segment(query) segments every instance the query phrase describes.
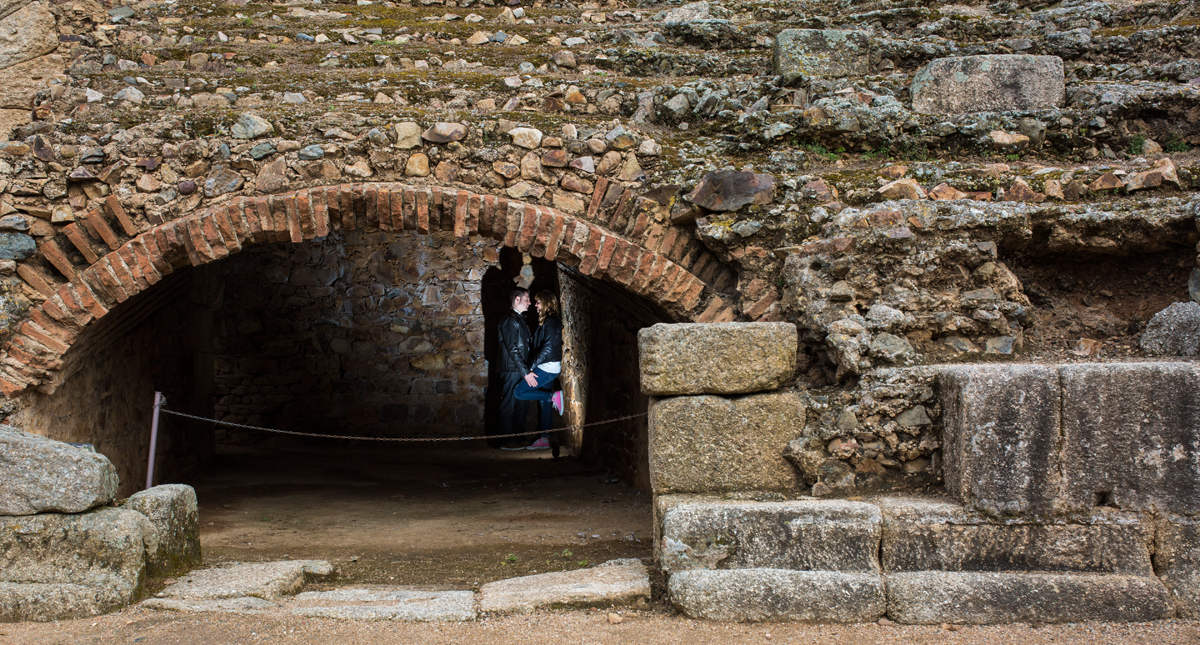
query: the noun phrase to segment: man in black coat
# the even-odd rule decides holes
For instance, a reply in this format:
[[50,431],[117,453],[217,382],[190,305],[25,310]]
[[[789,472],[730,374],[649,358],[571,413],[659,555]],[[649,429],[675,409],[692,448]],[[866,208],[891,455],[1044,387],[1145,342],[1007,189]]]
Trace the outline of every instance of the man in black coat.
[[[527,403],[516,399],[514,395],[517,386],[529,371],[529,360],[531,333],[523,315],[530,305],[530,297],[527,289],[517,288],[510,294],[511,310],[498,326],[499,340],[499,370],[502,381],[501,400],[499,414],[499,434],[503,435],[523,431],[527,407]],[[502,442],[513,442],[515,438],[506,438]]]

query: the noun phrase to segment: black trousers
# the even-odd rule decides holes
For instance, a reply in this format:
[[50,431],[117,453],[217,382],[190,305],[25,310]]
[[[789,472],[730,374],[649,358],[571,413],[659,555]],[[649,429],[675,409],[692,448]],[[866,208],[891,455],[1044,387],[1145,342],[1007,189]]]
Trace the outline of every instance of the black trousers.
[[[527,408],[527,402],[515,398],[516,389],[519,383],[523,382],[525,372],[502,372],[500,375],[502,379],[502,386],[499,416],[499,434],[507,434],[524,431]],[[520,438],[508,438],[499,440],[505,443]]]

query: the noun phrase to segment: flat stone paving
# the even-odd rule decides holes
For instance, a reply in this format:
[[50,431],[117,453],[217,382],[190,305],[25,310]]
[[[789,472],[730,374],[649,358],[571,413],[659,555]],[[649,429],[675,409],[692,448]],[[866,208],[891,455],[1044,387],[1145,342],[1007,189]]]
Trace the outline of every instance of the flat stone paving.
[[436,621],[460,622],[474,620],[477,614],[474,593],[470,591],[427,591],[398,587],[371,587],[367,588],[348,588],[322,592],[305,592],[296,596],[290,610],[293,614],[314,617],[366,620],[394,620],[423,622]]
[[193,572],[142,603],[143,608],[181,612],[222,612],[246,614],[290,614],[302,616],[356,620],[425,622],[458,622],[475,620],[479,612],[526,612],[542,606],[567,607],[622,605],[650,599],[650,583],[646,568],[638,559],[613,560],[588,569],[532,575],[485,584],[478,593],[467,590],[432,590],[403,586],[372,585],[299,593],[307,577],[330,576],[334,571],[330,563],[315,560],[239,564]]

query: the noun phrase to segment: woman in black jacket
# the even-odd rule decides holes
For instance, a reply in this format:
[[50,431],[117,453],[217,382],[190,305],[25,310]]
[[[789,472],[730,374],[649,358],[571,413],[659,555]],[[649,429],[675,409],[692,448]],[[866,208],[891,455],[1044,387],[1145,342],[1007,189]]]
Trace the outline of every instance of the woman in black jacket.
[[517,386],[515,393],[516,400],[539,401],[539,420],[542,433],[538,440],[526,447],[531,450],[550,449],[549,435],[551,420],[551,409],[563,414],[563,394],[561,390],[550,391],[549,387],[558,377],[561,371],[562,343],[562,324],[559,317],[559,305],[557,297],[551,291],[541,291],[536,295],[534,305],[539,317],[539,325],[531,341],[531,370]]

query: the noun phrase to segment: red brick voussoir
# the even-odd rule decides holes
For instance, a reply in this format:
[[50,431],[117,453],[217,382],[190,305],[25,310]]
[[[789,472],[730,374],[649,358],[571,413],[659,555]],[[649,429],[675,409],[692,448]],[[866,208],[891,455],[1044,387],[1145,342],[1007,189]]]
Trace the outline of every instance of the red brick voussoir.
[[[67,280],[47,300],[32,308],[3,346],[0,361],[0,391],[10,398],[53,380],[64,356],[89,325],[137,294],[152,287],[176,269],[216,262],[255,243],[310,240],[328,235],[331,231],[375,228],[395,233],[449,231],[459,238],[479,234],[533,255],[572,266],[585,275],[611,282],[654,302],[680,320],[732,320],[734,311],[714,293],[711,285],[684,264],[673,234],[635,241],[618,232],[549,207],[446,188],[415,187],[391,182],[312,187],[265,197],[237,197],[138,232],[118,203],[106,203],[103,208],[131,238],[123,243],[97,210],[84,219],[90,231],[109,248],[108,254],[85,253],[88,266],[72,265],[56,244],[44,245],[48,260]],[[79,234],[71,241],[86,251],[93,251],[89,241]]]

